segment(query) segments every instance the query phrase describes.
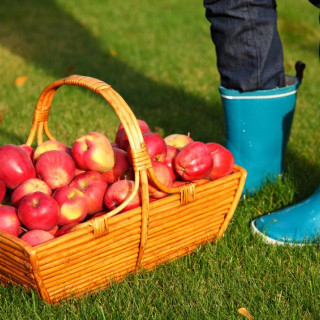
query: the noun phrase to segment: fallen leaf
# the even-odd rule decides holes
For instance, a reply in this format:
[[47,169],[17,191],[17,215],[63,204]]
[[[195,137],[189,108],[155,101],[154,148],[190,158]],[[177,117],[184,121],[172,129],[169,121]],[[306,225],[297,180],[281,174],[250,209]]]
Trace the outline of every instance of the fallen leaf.
[[112,57],[116,57],[118,54],[116,50],[112,49],[110,49],[109,53]]
[[28,77],[26,76],[21,76],[15,79],[15,85],[17,86],[21,86],[27,81]]
[[249,312],[247,309],[242,307],[243,308],[239,308],[238,311],[240,314],[246,317],[251,320],[252,318],[253,320],[253,317]]

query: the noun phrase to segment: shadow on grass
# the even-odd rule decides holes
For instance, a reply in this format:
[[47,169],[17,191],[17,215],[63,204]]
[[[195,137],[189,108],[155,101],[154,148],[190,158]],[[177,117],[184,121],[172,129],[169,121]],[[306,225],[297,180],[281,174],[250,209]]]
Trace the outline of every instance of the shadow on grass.
[[16,134],[13,132],[6,129],[1,128],[1,125],[0,128],[0,136],[4,138],[2,139],[5,141],[15,141],[11,143],[18,144],[24,144],[25,142],[25,141],[21,136]]
[[[153,80],[101,49],[99,42],[88,29],[72,16],[63,10],[52,0],[43,1],[39,0],[28,0],[22,1],[2,0],[0,4],[0,44],[5,47],[13,53],[58,79],[72,73],[92,76],[111,84],[124,98],[133,109],[136,117],[147,120],[153,129],[156,125],[164,129],[167,134],[175,132],[184,133],[190,132],[195,139],[205,141],[215,141],[224,144],[224,126],[223,113],[220,100],[214,101],[212,105],[200,98],[177,88],[171,87]],[[320,179],[320,170],[309,162],[290,151],[286,157],[289,162],[286,167],[291,177],[297,180],[297,186],[301,193],[297,198],[302,198],[312,193]],[[10,132],[2,132],[1,135],[10,135]]]
[[286,153],[285,164],[284,169],[289,178],[292,178],[296,186],[297,191],[295,197],[296,201],[300,201],[311,195],[317,188],[320,184],[320,168],[318,164],[313,162],[298,154],[290,149],[288,149]]
[[95,77],[111,84],[134,110],[136,117],[147,120],[151,119],[151,127],[159,126],[164,129],[166,133],[184,133],[191,132],[193,137],[197,140],[223,142],[224,129],[222,108],[220,101],[214,101],[214,105],[210,105],[200,98],[181,90],[154,81],[101,49],[98,42],[89,30],[72,16],[63,10],[53,1],[30,0],[22,1],[2,0],[0,6],[0,44],[15,54],[20,56],[27,61],[58,79],[73,73]]

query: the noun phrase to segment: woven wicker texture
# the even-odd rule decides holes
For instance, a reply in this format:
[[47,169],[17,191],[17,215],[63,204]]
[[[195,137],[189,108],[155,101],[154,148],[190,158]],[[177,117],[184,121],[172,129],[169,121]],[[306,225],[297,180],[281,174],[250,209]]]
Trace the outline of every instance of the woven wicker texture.
[[[73,231],[62,236],[33,247],[15,237],[0,231],[0,280],[3,284],[10,283],[21,285],[27,289],[31,288],[37,291],[46,302],[55,303],[67,298],[98,290],[106,286],[112,281],[119,280],[129,273],[136,271],[140,268],[151,269],[158,265],[190,253],[199,245],[220,238],[224,233],[237,207],[246,180],[246,171],[235,164],[233,173],[226,177],[215,181],[202,180],[174,188],[167,188],[157,180],[136,118],[131,109],[119,94],[108,84],[97,79],[76,75],[72,75],[52,83],[43,90],[38,100],[34,113],[31,130],[26,143],[31,146],[36,137],[38,145],[42,143],[45,135],[48,139],[55,139],[49,129],[48,122],[52,100],[57,90],[64,85],[84,87],[102,96],[115,111],[126,131],[132,151],[132,156],[135,175],[135,187],[130,197],[120,206],[114,210],[96,218],[79,224]],[[148,174],[160,190],[169,193],[167,197],[149,203]],[[132,210],[118,214],[137,193],[141,191],[142,205]]]

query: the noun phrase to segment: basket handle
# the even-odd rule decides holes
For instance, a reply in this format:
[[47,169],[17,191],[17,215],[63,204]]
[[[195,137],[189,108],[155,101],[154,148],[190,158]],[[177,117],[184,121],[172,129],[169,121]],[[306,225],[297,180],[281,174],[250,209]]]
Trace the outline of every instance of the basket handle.
[[56,81],[44,88],[39,97],[34,112],[32,126],[26,144],[31,146],[37,134],[37,145],[42,144],[44,132],[49,139],[56,140],[49,130],[48,120],[53,98],[57,90],[63,85],[78,86],[86,88],[100,95],[106,100],[116,113],[122,124],[128,137],[129,142],[132,150],[132,157],[135,174],[135,182],[134,189],[130,196],[118,207],[107,214],[110,217],[118,213],[129,203],[139,190],[140,178],[139,172],[146,170],[152,166],[151,161],[146,148],[139,125],[135,116],[130,108],[121,96],[108,84],[100,80],[91,77],[76,75],[72,75]]
[[[108,84],[100,80],[91,77],[76,75],[72,75],[54,82],[45,88],[42,92],[38,100],[34,113],[32,126],[26,144],[31,146],[37,133],[37,145],[43,143],[43,130],[49,139],[56,140],[49,130],[48,119],[53,98],[56,91],[63,85],[71,85],[85,87],[102,96],[112,107],[123,125],[128,137],[132,155],[133,165],[135,172],[146,169],[156,186],[162,191],[168,193],[183,193],[183,199],[194,199],[194,187],[181,187],[169,188],[163,185],[157,178],[153,170],[150,158],[146,149],[141,130],[134,114],[123,98]],[[110,214],[110,216],[120,212],[125,206],[134,196],[133,194],[120,208]],[[134,187],[137,191],[138,184]]]
[[114,110],[122,123],[128,136],[129,142],[133,150],[140,149],[143,142],[142,134],[137,121],[132,111],[122,97],[108,84],[100,80],[91,77],[76,75],[72,75],[56,81],[44,88],[38,99],[34,113],[32,127],[26,143],[31,146],[37,132],[37,143],[40,144],[43,142],[43,128],[48,138],[51,139],[56,140],[51,133],[48,126],[48,119],[53,98],[56,91],[63,85],[70,85],[84,87],[102,96],[110,105]]

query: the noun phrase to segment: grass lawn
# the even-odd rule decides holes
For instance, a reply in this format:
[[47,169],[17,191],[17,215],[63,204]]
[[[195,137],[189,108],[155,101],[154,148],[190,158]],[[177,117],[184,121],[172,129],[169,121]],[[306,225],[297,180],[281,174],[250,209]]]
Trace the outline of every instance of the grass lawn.
[[[2,121],[0,125],[0,144],[10,143],[21,144],[27,139],[37,98],[44,87],[57,79],[73,73],[96,77],[112,85],[128,103],[138,118],[146,120],[153,130],[161,130],[166,135],[173,133],[189,133],[196,140],[224,143],[224,124],[222,107],[217,88],[219,81],[214,50],[201,1],[174,0],[150,1],[52,0],[48,1],[34,0],[19,1],[1,0],[0,7],[0,110]],[[269,246],[251,234],[249,224],[253,218],[298,202],[310,195],[320,183],[319,53],[319,11],[306,0],[278,0],[278,24],[284,48],[286,73],[295,74],[294,65],[297,60],[303,60],[307,66],[299,92],[296,111],[285,161],[285,173],[283,179],[273,184],[266,184],[262,191],[241,201],[223,239],[219,242],[205,245],[189,256],[159,267],[151,272],[128,276],[123,282],[114,284],[109,288],[84,299],[65,302],[58,306],[47,305],[36,294],[17,287],[0,287],[0,319],[236,319],[246,319],[236,311],[243,306],[257,319],[320,319],[320,250],[318,245],[305,247]],[[113,139],[119,122],[114,112],[102,99],[91,92],[78,88],[64,87],[56,94],[49,120],[50,129],[58,140],[69,143],[81,134],[91,131],[100,131]]]

